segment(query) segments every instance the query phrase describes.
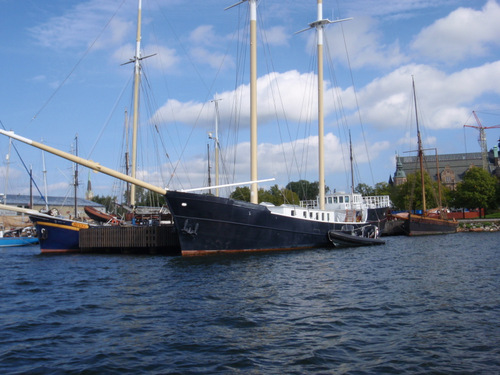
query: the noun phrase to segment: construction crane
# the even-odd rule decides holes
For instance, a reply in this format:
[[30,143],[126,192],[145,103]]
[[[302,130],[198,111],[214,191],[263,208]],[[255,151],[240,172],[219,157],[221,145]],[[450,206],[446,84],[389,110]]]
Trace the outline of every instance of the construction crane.
[[479,136],[478,141],[481,148],[482,160],[482,165],[484,170],[488,170],[488,159],[487,157],[488,153],[486,140],[485,131],[487,129],[500,128],[500,125],[488,126],[489,127],[482,126],[482,125],[475,111],[472,111],[473,114],[477,123],[477,126],[473,125],[464,125],[464,127],[468,127],[475,128],[479,130]]

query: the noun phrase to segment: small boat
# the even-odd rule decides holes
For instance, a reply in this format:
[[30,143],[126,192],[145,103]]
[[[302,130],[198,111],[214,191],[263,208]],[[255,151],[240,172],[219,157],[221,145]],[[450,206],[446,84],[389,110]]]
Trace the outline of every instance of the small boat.
[[343,227],[340,231],[335,230],[331,230],[327,233],[329,239],[335,247],[355,247],[366,246],[381,245],[386,244],[384,240],[378,238],[378,227],[374,225],[367,225],[360,228],[356,228],[352,225],[348,225]]
[[0,209],[24,214],[28,215],[35,227],[38,238],[36,238],[36,243],[40,242],[40,249],[42,253],[56,253],[79,252],[79,230],[89,228],[91,224],[79,221],[63,218],[57,215],[57,210],[54,209],[49,212],[52,214],[47,214],[31,209],[26,209],[14,206],[0,204]]
[[114,215],[111,215],[101,211],[93,207],[89,206],[84,206],[84,210],[87,215],[93,220],[97,222],[103,223],[118,224],[122,221]]
[[32,227],[27,227],[25,228],[17,228],[5,231],[0,231],[0,247],[13,247],[33,245],[38,244],[39,240],[33,232]]
[[[31,210],[28,212],[30,219],[36,227],[40,241],[40,248],[42,253],[56,253],[81,252],[79,244],[80,230],[92,228],[106,224],[119,225],[122,221],[112,216],[105,216],[106,214],[93,210],[90,214],[87,206],[85,211],[89,217],[102,224],[87,223],[86,221],[77,220],[78,216],[76,205],[78,173],[78,169],[75,168],[75,219],[67,218],[60,216],[57,210],[50,210],[46,214]],[[140,77],[140,61],[146,57],[141,57],[140,42],[137,42],[136,45],[135,57],[130,61],[134,63],[134,85],[138,88]],[[136,136],[138,116],[138,107],[139,99],[138,90],[134,90],[134,135],[133,142],[136,143]],[[140,21],[142,5],[142,0],[138,0],[138,16]],[[135,177],[135,157],[133,157],[132,164],[132,176]],[[135,186],[132,185],[130,195],[135,198]],[[140,41],[140,22],[138,22],[137,28]],[[135,201],[131,201],[131,205],[135,206]],[[78,165],[78,160],[73,160]],[[77,155],[75,159],[79,159]]]

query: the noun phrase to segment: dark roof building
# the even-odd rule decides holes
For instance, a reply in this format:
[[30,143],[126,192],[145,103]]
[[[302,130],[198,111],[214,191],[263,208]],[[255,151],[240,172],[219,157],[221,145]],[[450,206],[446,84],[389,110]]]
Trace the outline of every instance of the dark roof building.
[[[482,153],[463,153],[438,155],[437,160],[435,155],[424,155],[424,167],[428,174],[436,181],[438,176],[438,167],[439,169],[439,176],[442,183],[450,189],[455,190],[457,184],[462,181],[465,174],[471,166],[482,168],[483,164]],[[399,185],[406,182],[406,176],[415,173],[420,170],[418,156],[408,156],[406,157],[396,156],[396,169],[393,180],[394,185]],[[495,150],[491,150],[488,155],[488,172],[494,175],[498,168],[498,155],[498,150],[495,155]]]
[[[67,216],[69,215],[74,216],[74,211],[75,201],[73,197],[67,197],[49,196],[47,199],[49,208],[56,208],[62,216]],[[0,194],[0,203],[3,204],[24,208],[30,208],[30,195],[11,194],[3,195],[5,194]],[[86,206],[90,206],[101,209],[105,206],[95,202],[78,197],[76,202],[79,217],[86,217],[83,207]],[[45,208],[46,205],[44,200],[39,196],[33,196],[33,205],[32,209],[39,211]],[[9,213],[3,212],[1,214],[7,214]]]

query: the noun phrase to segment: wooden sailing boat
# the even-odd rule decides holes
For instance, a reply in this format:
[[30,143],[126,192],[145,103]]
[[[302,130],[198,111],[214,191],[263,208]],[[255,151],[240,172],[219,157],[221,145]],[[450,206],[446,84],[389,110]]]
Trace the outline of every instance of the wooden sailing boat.
[[[429,217],[426,205],[424,170],[423,161],[424,157],[418,117],[416,93],[414,80],[412,76],[413,101],[414,100],[417,132],[418,152],[418,158],[419,162],[422,192],[422,213],[421,215],[409,213],[404,219],[402,227],[405,234],[411,236],[455,233],[457,232],[458,222],[449,220],[443,217],[443,211],[441,207],[438,207],[438,211],[441,217]],[[441,191],[439,188],[439,201],[441,203]],[[437,173],[439,178],[439,168],[437,168]],[[438,178],[438,186],[440,182]]]

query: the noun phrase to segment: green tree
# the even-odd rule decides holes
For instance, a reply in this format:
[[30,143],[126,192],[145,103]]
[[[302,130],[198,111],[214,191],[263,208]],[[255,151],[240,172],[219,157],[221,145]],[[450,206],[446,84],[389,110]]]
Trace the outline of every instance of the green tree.
[[304,180],[298,180],[300,181],[290,182],[286,185],[286,189],[290,190],[298,195],[300,200],[315,200],[319,194],[319,181],[311,182]]
[[355,187],[354,191],[364,196],[369,196],[376,195],[375,193],[375,189],[372,187],[364,183],[360,183]]
[[380,183],[376,183],[374,187],[374,195],[390,195],[392,192],[392,187],[386,182],[378,182]]
[[238,187],[231,193],[230,198],[243,201],[250,202],[250,189],[247,185],[243,187]]
[[160,207],[166,204],[165,197],[162,195],[143,188],[144,187],[136,186],[136,195],[135,193],[136,206],[143,206]]
[[[268,189],[260,188],[258,191],[258,202],[268,202],[273,204],[277,206],[281,205],[285,203],[295,204],[299,204],[299,199],[297,194],[285,188],[280,188],[277,184],[272,186]],[[250,187],[238,187],[230,196],[230,198],[250,202]]]
[[497,197],[497,192],[498,186],[497,180],[486,171],[481,168],[475,167],[471,167],[464,175],[463,181],[458,184],[456,190],[453,195],[453,201],[455,206],[471,209],[480,208],[488,209],[489,208],[496,208],[498,204]]
[[[391,197],[393,204],[398,208],[404,210],[420,210],[423,208],[422,195],[421,176],[420,172],[412,174],[408,174],[406,182],[396,187]],[[426,209],[438,207],[439,203],[438,196],[438,187],[437,182],[432,181],[428,173],[424,172],[425,195],[426,199]]]
[[106,196],[102,196],[96,195],[90,200],[92,201],[100,204],[104,206],[105,207],[107,212],[113,212],[114,208],[114,204],[116,200],[116,197]]

